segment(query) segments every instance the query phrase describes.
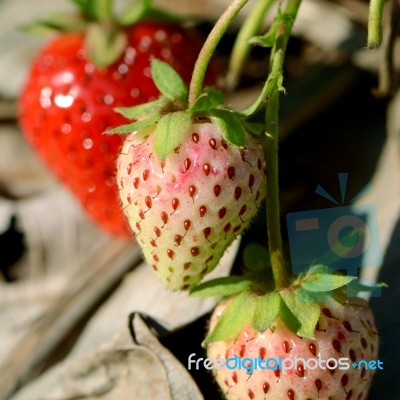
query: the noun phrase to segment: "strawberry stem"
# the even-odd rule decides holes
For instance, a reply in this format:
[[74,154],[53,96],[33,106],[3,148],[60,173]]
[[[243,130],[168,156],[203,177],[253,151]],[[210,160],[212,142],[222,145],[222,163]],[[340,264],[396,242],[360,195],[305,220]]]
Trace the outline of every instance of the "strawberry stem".
[[218,44],[224,34],[236,16],[248,1],[249,0],[234,0],[224,12],[217,21],[208,36],[198,56],[193,72],[189,88],[189,107],[193,105],[196,99],[201,95],[205,76],[207,68],[212,56],[213,55]]
[[368,27],[368,48],[374,48],[379,47],[382,41],[382,23],[383,11],[385,0],[370,0],[369,10]]
[[96,4],[96,16],[98,21],[104,22],[108,22],[112,20],[112,13],[111,0],[97,0],[95,4]]
[[290,273],[284,259],[282,241],[280,219],[279,192],[278,167],[279,99],[280,93],[283,89],[281,85],[282,80],[285,55],[288,41],[291,35],[293,24],[297,15],[301,0],[289,0],[282,15],[278,12],[277,17],[279,23],[276,31],[276,35],[270,58],[270,71],[263,90],[266,96],[267,101],[266,112],[266,144],[265,148],[266,170],[266,184],[267,224],[269,247],[272,269],[276,288],[279,289],[289,286],[290,282]]
[[238,84],[242,71],[250,53],[252,45],[248,41],[259,32],[265,20],[265,16],[276,0],[262,0],[257,2],[242,26],[238,34],[233,47],[229,62],[228,72],[226,77],[225,84],[228,89],[233,90]]

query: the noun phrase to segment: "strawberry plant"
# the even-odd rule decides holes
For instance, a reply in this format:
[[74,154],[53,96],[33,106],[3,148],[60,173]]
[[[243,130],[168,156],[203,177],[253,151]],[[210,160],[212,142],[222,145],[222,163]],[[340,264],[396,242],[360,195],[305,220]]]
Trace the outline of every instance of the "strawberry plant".
[[[278,172],[278,116],[280,95],[284,90],[283,70],[286,50],[301,0],[290,0],[279,6],[267,33],[256,37],[267,12],[271,9],[272,1],[259,0],[243,25],[232,53],[228,84],[233,89],[249,52],[249,43],[270,49],[269,68],[263,89],[254,103],[244,110],[234,110],[225,105],[223,95],[214,88],[203,87],[205,72],[219,41],[248,0],[234,0],[216,23],[199,54],[188,90],[177,73],[159,60],[152,61],[152,76],[162,96],[152,102],[131,108],[120,108],[118,112],[137,121],[109,131],[127,135],[118,162],[118,181],[121,199],[126,213],[147,261],[171,290],[189,289],[192,296],[213,296],[223,299],[212,315],[207,335],[203,343],[210,359],[237,360],[236,368],[214,368],[213,373],[226,399],[287,399],[291,400],[326,399],[337,400],[366,399],[375,370],[361,367],[361,362],[375,360],[378,354],[379,340],[372,313],[366,301],[357,297],[358,293],[374,289],[360,284],[355,277],[335,271],[328,265],[313,265],[303,274],[292,276],[284,255],[280,223]],[[217,264],[224,251],[237,235],[242,234],[257,211],[265,194],[269,251],[258,245],[251,246],[245,254],[245,274],[238,276],[224,277],[198,284]],[[370,48],[378,45],[381,38],[381,20],[382,2],[372,2],[368,41]],[[248,121],[263,106],[265,110],[265,123],[261,126]],[[293,368],[281,368],[293,359],[302,360]],[[275,368],[267,368],[265,363],[274,359],[281,359]]]
[[[203,37],[192,28],[186,28],[168,18],[159,18],[161,12],[151,7],[149,0],[136,2],[119,15],[113,15],[110,0],[93,1],[83,0],[73,0],[80,12],[75,15],[56,17],[33,25],[29,29],[58,31],[58,35],[43,48],[32,63],[26,83],[19,100],[19,121],[26,138],[57,178],[67,186],[80,202],[87,215],[106,231],[114,235],[131,237],[132,233],[122,212],[115,182],[115,161],[120,149],[122,141],[118,135],[108,136],[102,133],[107,129],[122,124],[127,121],[122,115],[114,112],[113,107],[132,106],[155,98],[159,93],[150,76],[150,58],[154,56],[170,64],[181,74],[183,79],[188,83],[196,59],[203,43]],[[215,82],[221,67],[215,64],[209,75],[210,82]]]

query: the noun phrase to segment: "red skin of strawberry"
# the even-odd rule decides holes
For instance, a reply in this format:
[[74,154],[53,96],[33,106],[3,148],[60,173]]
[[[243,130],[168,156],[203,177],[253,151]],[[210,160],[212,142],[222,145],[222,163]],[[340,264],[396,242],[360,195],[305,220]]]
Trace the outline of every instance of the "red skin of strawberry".
[[[87,58],[83,48],[84,36],[80,33],[63,34],[52,41],[44,48],[33,62],[19,102],[19,122],[27,140],[53,172],[72,192],[80,201],[88,216],[107,232],[119,236],[131,237],[132,233],[121,209],[115,181],[115,163],[123,138],[119,135],[106,135],[102,133],[108,128],[118,126],[127,122],[123,117],[114,111],[114,107],[136,105],[156,98],[159,93],[150,76],[150,60],[153,56],[171,64],[185,81],[189,82],[195,61],[203,43],[203,38],[193,31],[172,24],[157,22],[140,22],[126,29],[128,45],[124,53],[116,63],[104,69],[96,68]],[[220,67],[212,64],[207,83],[215,82]]]
[[[314,340],[299,337],[291,331],[279,320],[269,329],[262,333],[254,331],[251,327],[244,327],[242,333],[235,339],[212,343],[207,346],[207,355],[214,360],[220,358],[227,359],[233,357],[256,359],[259,357],[263,360],[285,358],[321,359],[333,363],[332,359],[348,358],[350,364],[364,360],[377,360],[379,339],[376,330],[372,313],[363,299],[350,299],[344,305],[334,302],[320,304],[322,312],[316,328]],[[344,369],[327,367],[322,363],[323,368],[315,368],[312,361],[310,369],[304,368],[301,360],[296,369],[278,370],[255,368],[252,373],[247,373],[246,369],[213,369],[212,371],[218,383],[228,400],[246,399],[251,400],[308,400],[312,399],[347,400],[365,400],[375,371],[364,367]],[[214,327],[219,317],[229,302],[225,300],[215,309],[210,322],[210,330]],[[269,365],[274,368],[275,362],[271,360]]]

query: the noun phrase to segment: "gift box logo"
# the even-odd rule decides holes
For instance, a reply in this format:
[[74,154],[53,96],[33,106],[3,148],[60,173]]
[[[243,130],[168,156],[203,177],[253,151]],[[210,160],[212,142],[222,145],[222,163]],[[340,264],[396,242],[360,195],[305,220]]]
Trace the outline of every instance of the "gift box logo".
[[[350,275],[356,276],[360,268],[377,265],[382,262],[376,207],[372,204],[342,205],[320,186],[317,186],[316,193],[334,202],[338,206],[330,208],[289,213],[286,217],[288,231],[292,270],[295,275],[306,271],[311,265],[323,264],[335,270],[344,270]],[[345,196],[348,174],[339,174],[341,198],[341,204],[345,204]],[[352,199],[350,203],[363,195],[371,187],[367,185],[356,197]]]

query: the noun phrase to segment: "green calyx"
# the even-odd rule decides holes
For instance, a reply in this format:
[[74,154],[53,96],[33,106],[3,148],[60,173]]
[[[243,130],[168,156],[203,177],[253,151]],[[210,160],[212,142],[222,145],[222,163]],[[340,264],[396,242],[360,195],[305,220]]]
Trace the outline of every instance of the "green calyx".
[[62,33],[77,32],[81,32],[85,34],[85,40],[84,44],[88,59],[101,69],[111,65],[119,59],[125,50],[127,43],[127,39],[124,30],[125,27],[131,26],[144,18],[148,19],[157,20],[180,22],[188,20],[188,18],[177,18],[167,13],[152,6],[152,0],[135,0],[128,5],[125,9],[117,14],[112,8],[113,3],[112,0],[69,0],[78,8],[79,12],[71,14],[59,13],[50,16],[44,20],[38,21],[23,27],[29,32],[38,33],[58,32]]
[[132,107],[126,107],[116,108],[115,110],[127,118],[135,121],[110,130],[106,134],[125,134],[134,132],[139,133],[142,129],[154,126],[154,140],[153,144],[155,153],[161,161],[183,142],[185,136],[192,123],[211,122],[215,124],[230,143],[237,146],[245,146],[246,140],[246,132],[257,134],[264,128],[258,124],[246,121],[239,113],[224,106],[225,97],[217,88],[206,87],[189,108],[188,101],[188,89],[179,74],[168,64],[160,60],[153,58],[151,62],[151,70],[153,81],[161,94],[159,98],[153,101]]
[[259,245],[250,245],[245,249],[243,259],[247,273],[242,276],[231,276],[208,281],[193,288],[191,292],[191,296],[211,296],[221,298],[231,298],[232,300],[219,319],[214,328],[204,340],[203,345],[213,342],[234,339],[242,332],[244,327],[251,326],[255,331],[262,332],[273,328],[278,319],[298,336],[313,339],[316,325],[321,313],[321,303],[334,301],[343,302],[350,296],[356,296],[360,292],[367,292],[386,285],[380,284],[369,286],[361,285],[355,277],[340,274],[333,271],[327,266],[317,265],[310,268],[308,272],[295,278],[288,287],[277,289],[266,286],[265,282],[270,282],[270,269],[268,252]]

